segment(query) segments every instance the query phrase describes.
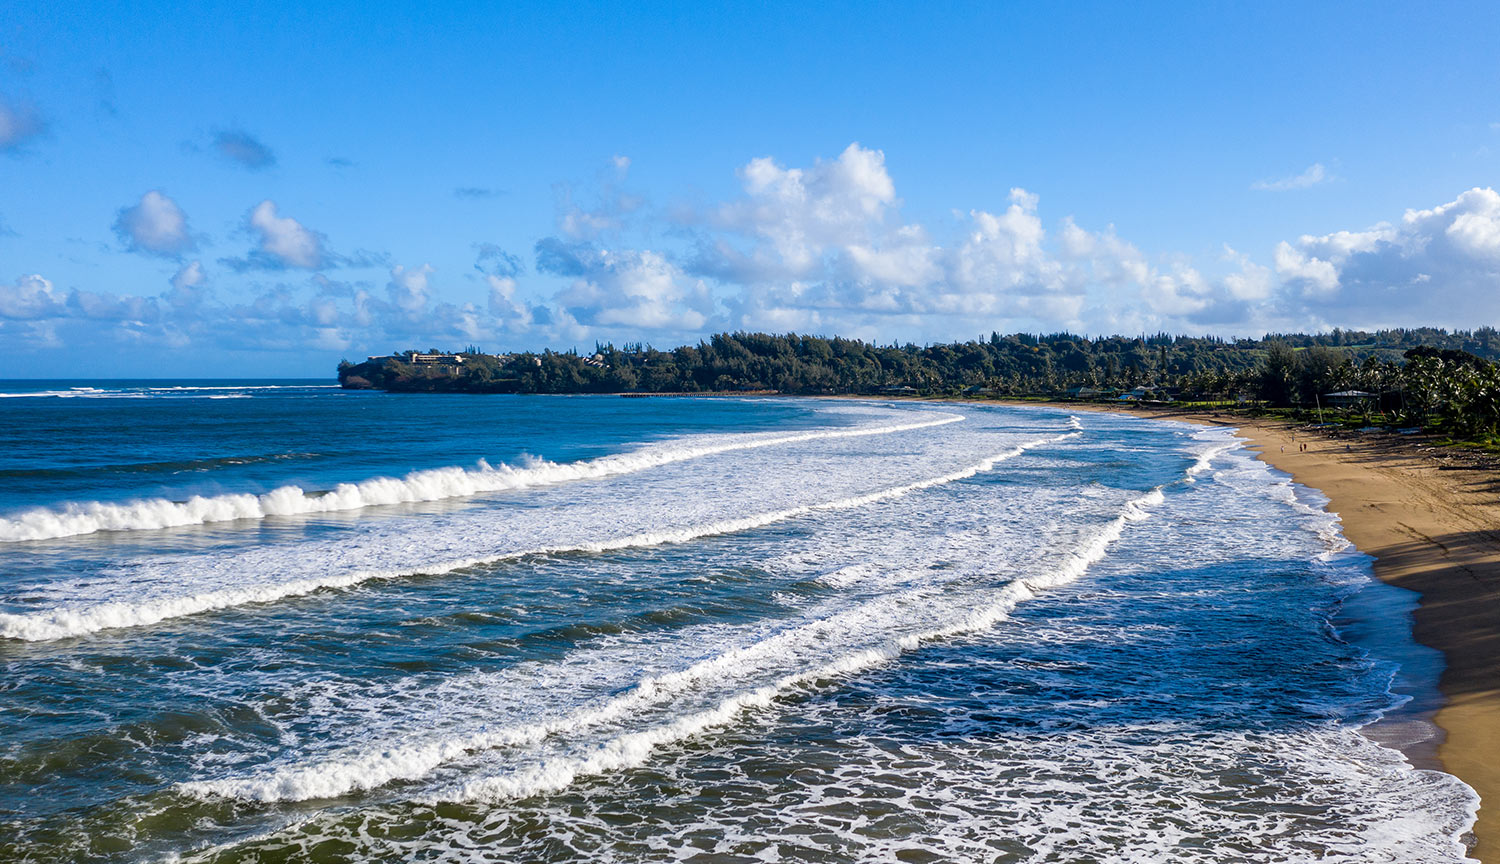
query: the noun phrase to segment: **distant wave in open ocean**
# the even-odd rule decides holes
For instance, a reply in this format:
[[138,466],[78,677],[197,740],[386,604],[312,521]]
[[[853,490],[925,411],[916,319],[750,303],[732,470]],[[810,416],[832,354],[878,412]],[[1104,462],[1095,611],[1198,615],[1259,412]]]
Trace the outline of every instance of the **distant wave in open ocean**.
[[[1460,861],[1477,800],[1448,774],[1415,769],[1364,732],[1434,686],[1435,661],[1402,626],[1410,595],[1374,582],[1318,498],[1252,458],[1228,432],[1155,421],[994,406],[813,400],[386,395],[254,382],[93,384],[37,381],[0,434],[0,663],[0,860],[469,860]],[[1382,620],[1379,644],[1356,641],[1338,623],[1354,613]]]

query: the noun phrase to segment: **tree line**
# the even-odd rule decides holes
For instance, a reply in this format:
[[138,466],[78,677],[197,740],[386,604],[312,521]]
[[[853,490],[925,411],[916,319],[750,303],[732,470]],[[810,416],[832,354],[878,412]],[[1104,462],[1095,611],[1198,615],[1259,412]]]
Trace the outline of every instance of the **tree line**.
[[593,355],[551,351],[488,355],[471,347],[457,366],[411,363],[400,355],[358,364],[340,363],[339,380],[345,387],[411,391],[522,393],[689,393],[767,391],[808,395],[908,393],[927,396],[990,395],[1003,397],[1116,398],[1122,393],[1187,402],[1246,402],[1281,408],[1312,408],[1322,405],[1325,393],[1354,390],[1376,394],[1364,407],[1406,423],[1440,422],[1468,436],[1494,434],[1499,422],[1500,331],[1487,327],[1457,331],[1427,328],[1270,335],[1260,339],[1228,339],[1164,334],[1091,338],[1072,333],[990,335],[987,339],[931,345],[868,343],[860,340],[795,334],[727,333],[665,351],[646,344],[598,344]]

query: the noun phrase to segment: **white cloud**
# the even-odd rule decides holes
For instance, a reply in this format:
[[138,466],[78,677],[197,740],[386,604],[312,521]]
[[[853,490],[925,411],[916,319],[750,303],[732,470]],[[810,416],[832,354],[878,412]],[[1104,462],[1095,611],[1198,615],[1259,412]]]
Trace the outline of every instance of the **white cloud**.
[[[683,272],[663,254],[649,250],[603,250],[587,243],[567,243],[556,238],[544,238],[536,247],[538,272],[572,279],[571,284],[553,298],[571,324],[611,329],[630,328],[687,334],[704,328],[714,311],[714,303],[706,283]],[[509,288],[508,282],[491,282],[491,286]]]
[[1441,235],[1459,255],[1468,257],[1476,263],[1500,259],[1500,194],[1491,188],[1475,188],[1463,193],[1454,201],[1429,210],[1408,210],[1403,218],[1401,233],[1409,250],[1425,252],[1431,243]]
[[200,261],[195,260],[183,266],[171,279],[170,283],[174,289],[179,290],[194,288],[206,283],[206,276]]
[[1184,262],[1177,262],[1167,271],[1153,269],[1141,292],[1141,298],[1145,306],[1161,319],[1172,320],[1188,320],[1210,308],[1213,302],[1213,288],[1197,270]]
[[489,288],[488,309],[491,315],[507,329],[523,331],[529,328],[533,322],[532,313],[525,305],[518,302],[515,295],[517,284],[513,277],[486,274],[484,278]]
[[1238,252],[1226,244],[1224,248],[1224,260],[1234,263],[1239,267],[1239,272],[1232,272],[1223,277],[1224,286],[1230,298],[1237,301],[1257,302],[1266,300],[1271,296],[1277,285],[1271,269],[1255,263],[1249,256]]
[[[1366,327],[1421,323],[1465,327],[1500,319],[1500,194],[1476,187],[1439,206],[1410,210],[1394,222],[1296,237],[1253,256],[1230,248],[1209,262],[1146,252],[1110,225],[1092,231],[1061,213],[1047,217],[1041,196],[1017,187],[1001,202],[983,201],[929,226],[906,217],[882,152],[852,144],[835,158],[797,168],[760,156],[739,170],[742,189],[729,200],[686,211],[672,224],[652,224],[642,203],[607,186],[601,205],[587,211],[559,198],[559,235],[535,243],[535,273],[548,281],[518,284],[522,261],[495,246],[481,245],[467,279],[439,286],[433,266],[385,266],[389,277],[337,282],[320,273],[297,276],[294,271],[363,266],[325,249],[322,237],[263,200],[246,217],[257,246],[247,259],[226,261],[233,269],[270,270],[231,301],[216,301],[201,261],[184,262],[155,298],[56,288],[38,275],[0,286],[0,316],[32,345],[90,330],[101,338],[250,350],[347,350],[480,343],[491,349],[607,339],[675,344],[725,329],[797,330],[869,338],[943,341],[997,331],[1070,329],[1088,334],[1151,331],[1245,333],[1330,326]],[[164,255],[191,239],[186,219],[172,200],[154,191],[120,216],[121,235],[142,250]],[[634,249],[624,238],[644,237]]]
[[321,236],[305,227],[293,218],[280,216],[276,204],[268,198],[252,209],[248,217],[249,228],[258,236],[258,250],[273,266],[318,269],[325,265],[325,255]]
[[423,264],[421,267],[410,269],[397,265],[390,271],[391,279],[386,289],[394,306],[407,316],[418,316],[428,304],[429,291],[428,278],[435,269],[429,264]]
[[1337,265],[1330,261],[1321,259],[1284,241],[1279,243],[1274,252],[1274,261],[1277,275],[1287,282],[1300,285],[1305,294],[1330,295],[1339,289],[1339,273]]
[[64,313],[63,304],[65,299],[56,293],[51,282],[39,274],[22,275],[11,285],[0,284],[0,319],[32,320],[56,317]]
[[1393,326],[1418,323],[1465,328],[1500,320],[1500,197],[1492,188],[1474,188],[1437,207],[1408,210],[1398,224],[1383,223],[1361,231],[1341,231],[1319,236],[1308,235],[1277,245],[1274,260],[1283,291],[1274,301],[1291,320],[1325,320],[1345,326]]
[[70,293],[68,300],[69,308],[74,317],[134,326],[158,321],[162,314],[157,298],[101,292],[75,290]]
[[915,287],[933,282],[942,275],[941,250],[930,243],[924,231],[918,226],[904,226],[882,245],[853,243],[843,248],[850,274],[858,281],[903,287]]
[[194,260],[184,265],[170,279],[171,290],[166,296],[167,301],[174,307],[181,309],[195,307],[203,302],[205,295],[203,288],[207,281],[207,276],[200,261]]
[[176,201],[158,190],[149,190],[135,205],[121,209],[114,225],[114,230],[124,244],[133,250],[168,257],[177,257],[196,248],[196,243],[188,227],[187,217]]
[[720,205],[709,213],[690,217],[714,233],[713,241],[704,244],[693,267],[699,273],[747,282],[819,277],[834,263],[828,257],[857,248],[857,260],[875,263],[875,251],[885,218],[896,202],[893,182],[885,169],[883,153],[853,143],[833,161],[818,160],[809,169],[785,168],[770,157],[754,158],[739,171],[745,194],[741,199]]
[[559,226],[563,234],[573,238],[592,238],[622,227],[617,213],[606,210],[587,210],[580,208],[573,208],[561,218]]
[[1145,284],[1151,279],[1151,267],[1145,255],[1134,245],[1118,237],[1112,224],[1100,233],[1092,233],[1078,227],[1071,218],[1065,218],[1063,225],[1061,244],[1062,257],[1076,264],[1087,264],[1096,281],[1117,286],[1130,283]]
[[1060,264],[1042,248],[1047,235],[1037,212],[1039,197],[1020,188],[1010,190],[1011,205],[999,214],[978,210],[970,211],[970,228],[950,258],[946,276],[951,285],[970,292],[989,293],[1016,291],[1026,294],[1042,293],[1062,287]]
[[1330,181],[1334,179],[1322,163],[1314,163],[1298,175],[1272,180],[1263,180],[1252,183],[1250,189],[1260,191],[1284,191],[1305,189]]
[[[1400,224],[1301,236],[1272,248],[1266,262],[1226,247],[1225,256],[1202,267],[1184,256],[1150,256],[1109,227],[1091,232],[1065,217],[1054,234],[1043,223],[1039,196],[1017,187],[1004,209],[971,208],[952,235],[939,238],[922,225],[902,221],[897,193],[881,152],[852,144],[836,159],[799,169],[762,156],[741,168],[743,196],[687,214],[681,221],[694,233],[682,269],[703,279],[724,311],[730,326],[822,327],[832,332],[914,333],[940,340],[973,328],[1077,327],[1093,333],[1159,329],[1187,332],[1317,327],[1328,321],[1352,326],[1432,321],[1454,327],[1496,318],[1462,318],[1469,308],[1490,308],[1494,300],[1435,311],[1419,308],[1433,293],[1496,295],[1494,271],[1500,267],[1500,195],[1476,188],[1439,208],[1409,211]],[[580,261],[576,244],[567,255],[538,244],[539,270],[576,277],[590,266]],[[654,293],[649,315],[613,317],[643,327],[671,319],[671,292]],[[584,326],[606,318],[596,296],[579,287],[568,297]],[[1320,163],[1273,188],[1297,188],[1333,179]],[[611,261],[629,261],[629,250],[615,249]]]
[[[889,332],[892,327],[938,334],[979,326],[1082,326],[1086,310],[1130,303],[1160,306],[1159,314],[1193,314],[1214,302],[1205,279],[1189,268],[1157,273],[1143,253],[1108,230],[1094,234],[1065,219],[1059,240],[1051,240],[1039,214],[1040,196],[1020,188],[1012,189],[1004,210],[971,209],[963,218],[961,231],[947,243],[934,239],[925,227],[900,220],[900,202],[882,152],[854,143],[832,161],[817,160],[810,168],[786,167],[770,157],[754,158],[740,170],[744,196],[684,218],[695,231],[694,251],[685,270],[715,283],[732,326],[832,327],[838,332]],[[538,269],[563,274],[570,260],[545,242],[538,246]],[[1113,298],[1090,298],[1090,287],[1108,289]]]

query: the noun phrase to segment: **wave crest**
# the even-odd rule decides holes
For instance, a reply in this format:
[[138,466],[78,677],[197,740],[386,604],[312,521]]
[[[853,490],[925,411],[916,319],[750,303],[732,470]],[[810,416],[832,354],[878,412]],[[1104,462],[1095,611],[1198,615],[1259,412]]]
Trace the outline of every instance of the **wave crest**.
[[660,446],[573,463],[559,463],[538,459],[515,465],[492,466],[482,460],[476,468],[448,467],[415,471],[401,477],[377,477],[319,492],[290,484],[259,495],[247,493],[192,497],[184,501],[156,498],[117,503],[96,501],[66,504],[60,507],[32,509],[0,520],[0,542],[38,541],[110,531],[152,530],[275,516],[296,516],[356,510],[372,506],[429,502],[632,473],[673,463],[734,451],[784,445],[816,440],[890,434],[933,427],[963,420],[961,415],[944,414],[908,423],[812,431],[771,437],[742,436],[696,444]]

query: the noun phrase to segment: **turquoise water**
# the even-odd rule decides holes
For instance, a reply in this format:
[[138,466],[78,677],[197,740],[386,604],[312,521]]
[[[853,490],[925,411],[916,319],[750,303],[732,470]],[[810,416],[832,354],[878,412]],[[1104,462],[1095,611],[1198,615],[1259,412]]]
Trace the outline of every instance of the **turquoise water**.
[[0,652],[0,860],[385,861],[1459,861],[1476,800],[1455,777],[1413,768],[1367,725],[1431,691],[1436,666],[1404,629],[1410,597],[1374,583],[1316,496],[1250,458],[1228,433],[1130,418],[991,406],[807,400],[350,394],[313,382],[10,382],[0,388]]

